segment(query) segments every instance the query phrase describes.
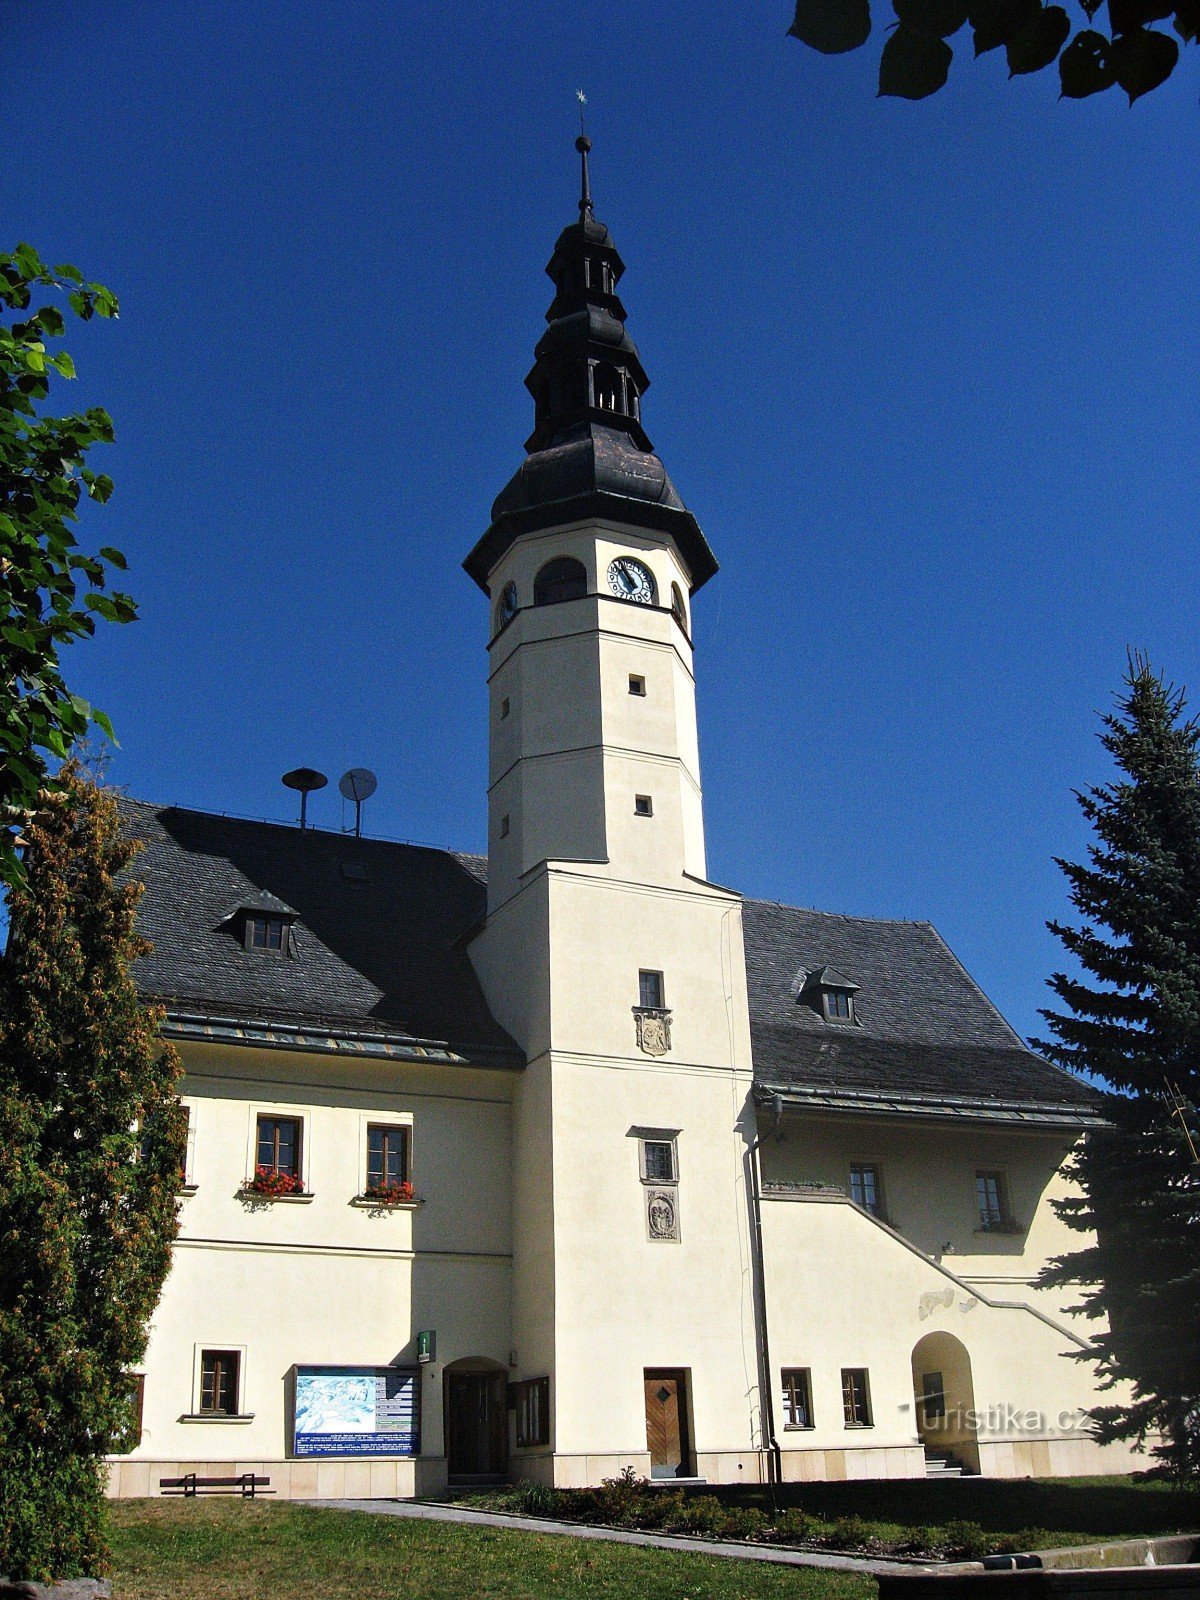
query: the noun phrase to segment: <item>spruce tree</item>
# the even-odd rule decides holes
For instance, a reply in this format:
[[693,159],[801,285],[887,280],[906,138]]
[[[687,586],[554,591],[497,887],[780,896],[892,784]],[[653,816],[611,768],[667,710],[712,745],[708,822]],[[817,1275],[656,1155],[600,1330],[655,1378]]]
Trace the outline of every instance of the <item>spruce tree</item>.
[[25,832],[24,874],[10,892],[10,937],[0,969],[0,1575],[46,1579],[99,1573],[104,1567],[104,1456],[129,1438],[134,1420],[130,1369],[143,1358],[147,1328],[169,1266],[186,1123],[175,1092],[179,1068],[176,1053],[157,1036],[162,1017],[140,1003],[129,965],[146,947],[133,926],[141,888],[128,875],[137,847],[121,837],[116,801],[72,764],[43,797]]
[[1130,1385],[1120,1402],[1096,1408],[1100,1440],[1158,1441],[1153,1450],[1168,1471],[1182,1476],[1200,1471],[1200,1182],[1189,1141],[1200,1090],[1200,727],[1186,716],[1186,699],[1134,655],[1115,712],[1105,716],[1100,740],[1118,768],[1115,780],[1076,796],[1094,834],[1086,865],[1060,861],[1080,923],[1049,925],[1078,965],[1076,974],[1055,973],[1049,982],[1063,1009],[1042,1011],[1054,1038],[1038,1045],[1055,1063],[1103,1082],[1109,1131],[1088,1137],[1070,1163],[1081,1192],[1057,1206],[1069,1226],[1096,1236],[1085,1248],[1052,1261],[1041,1279],[1048,1286],[1081,1285],[1083,1314],[1099,1323],[1092,1350],[1102,1388]]

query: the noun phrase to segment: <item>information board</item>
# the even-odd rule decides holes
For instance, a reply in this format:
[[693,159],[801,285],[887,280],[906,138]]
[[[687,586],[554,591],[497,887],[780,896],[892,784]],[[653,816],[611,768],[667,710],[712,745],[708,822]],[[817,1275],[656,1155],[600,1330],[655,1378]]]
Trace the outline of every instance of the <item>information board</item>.
[[297,1456],[386,1455],[414,1456],[419,1450],[419,1372],[412,1369],[338,1366],[297,1367],[295,1375],[293,1454]]

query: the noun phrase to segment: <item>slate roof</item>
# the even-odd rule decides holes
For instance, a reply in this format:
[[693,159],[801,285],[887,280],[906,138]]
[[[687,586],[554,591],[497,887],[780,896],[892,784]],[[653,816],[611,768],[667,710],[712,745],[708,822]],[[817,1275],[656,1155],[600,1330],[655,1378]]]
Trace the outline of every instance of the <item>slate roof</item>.
[[[524,1064],[518,1048],[490,1014],[465,944],[486,911],[486,860],[477,856],[121,800],[127,830],[146,843],[134,870],[147,886],[138,920],[154,948],[135,968],[141,990],[168,1006],[168,1032],[286,1047],[405,1058],[428,1057],[510,1067]],[[1029,1051],[928,923],[862,919],[746,899],[743,914],[756,1090],[835,1108],[892,1113],[950,1113],[1057,1123],[1095,1119],[1099,1100],[1088,1087]],[[241,933],[239,908],[293,914],[291,954],[247,950]],[[855,984],[855,1024],[825,1022],[804,987],[820,969]]]
[[[972,1107],[1034,1121],[1090,1119],[1098,1115],[1099,1097],[1082,1082],[1031,1052],[966,972],[930,923],[870,920],[746,899],[743,914],[755,1083],[763,1090],[824,1104],[898,1110],[904,1105],[968,1113]],[[827,1022],[800,994],[809,973],[830,966],[857,984],[854,1024]]]
[[[176,1022],[190,1018],[190,1031],[222,1038],[237,1023],[237,1037],[284,1045],[302,1035],[317,1040],[333,1034],[358,1038],[358,1053],[460,1057],[478,1064],[520,1066],[524,1059],[491,1015],[460,936],[482,918],[486,904],[485,864],[477,856],[253,821],[121,799],[127,832],[146,843],[134,870],[146,886],[138,926],[154,947],[134,968],[141,991],[163,1001]],[[291,954],[246,950],[237,916],[238,908],[294,910]]]

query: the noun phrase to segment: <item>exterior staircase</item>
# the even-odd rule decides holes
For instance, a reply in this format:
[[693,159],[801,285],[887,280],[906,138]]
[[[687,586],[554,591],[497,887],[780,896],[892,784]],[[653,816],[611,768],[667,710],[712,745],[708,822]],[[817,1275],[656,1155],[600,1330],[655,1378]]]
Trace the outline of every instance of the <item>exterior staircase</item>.
[[925,1453],[926,1469],[926,1477],[939,1479],[960,1478],[965,1475],[966,1470],[962,1462],[950,1452],[932,1452],[927,1449]]

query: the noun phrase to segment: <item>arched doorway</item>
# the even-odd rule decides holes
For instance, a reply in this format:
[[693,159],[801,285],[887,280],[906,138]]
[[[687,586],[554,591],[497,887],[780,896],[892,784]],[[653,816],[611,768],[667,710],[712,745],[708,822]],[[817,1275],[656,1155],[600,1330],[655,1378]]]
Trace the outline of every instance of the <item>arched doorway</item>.
[[499,1363],[485,1358],[465,1358],[447,1365],[443,1375],[445,1432],[448,1478],[452,1483],[463,1484],[483,1482],[505,1477],[507,1469],[508,1447],[507,1404],[507,1373]]
[[970,1355],[963,1342],[950,1333],[935,1330],[921,1338],[912,1351],[912,1371],[918,1433],[929,1457],[953,1457],[969,1472],[979,1472],[975,1402]]

